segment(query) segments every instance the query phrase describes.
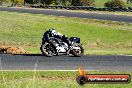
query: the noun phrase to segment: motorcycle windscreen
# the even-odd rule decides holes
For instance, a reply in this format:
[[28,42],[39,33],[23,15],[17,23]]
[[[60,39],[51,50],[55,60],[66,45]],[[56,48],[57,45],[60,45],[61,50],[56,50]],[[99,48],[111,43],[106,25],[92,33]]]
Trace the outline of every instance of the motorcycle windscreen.
[[73,42],[80,43],[80,38],[76,37],[71,37],[69,40]]

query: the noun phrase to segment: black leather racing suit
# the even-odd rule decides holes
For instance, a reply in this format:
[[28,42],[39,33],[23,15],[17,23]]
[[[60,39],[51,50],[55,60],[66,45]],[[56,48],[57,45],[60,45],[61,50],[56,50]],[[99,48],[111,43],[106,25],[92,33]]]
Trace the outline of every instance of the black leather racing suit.
[[[46,43],[44,42],[48,42],[53,43],[50,41],[50,37],[53,37],[58,38],[67,43],[69,47],[70,43],[70,42],[67,36],[63,35],[58,32],[57,32],[53,29],[49,29],[49,31],[46,31],[43,36],[42,40],[42,44]],[[60,44],[60,42],[56,42],[59,44]]]

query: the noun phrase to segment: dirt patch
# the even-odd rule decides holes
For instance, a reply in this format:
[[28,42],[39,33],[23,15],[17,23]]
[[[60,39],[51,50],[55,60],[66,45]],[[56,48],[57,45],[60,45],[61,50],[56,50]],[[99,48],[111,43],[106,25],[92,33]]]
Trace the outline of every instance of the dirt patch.
[[75,80],[75,78],[73,77],[69,77],[71,76],[66,77],[58,76],[54,77],[50,76],[52,77],[48,76],[50,77],[42,76],[40,79],[38,76],[38,79],[44,80],[42,79],[51,80],[67,80],[65,79]]
[[18,47],[8,46],[0,46],[0,53],[11,54],[26,54],[27,52],[25,50]]

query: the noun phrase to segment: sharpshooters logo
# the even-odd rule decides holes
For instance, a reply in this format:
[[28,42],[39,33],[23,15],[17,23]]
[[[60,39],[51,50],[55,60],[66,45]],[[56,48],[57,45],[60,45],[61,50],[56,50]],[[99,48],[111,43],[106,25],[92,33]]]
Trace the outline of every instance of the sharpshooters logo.
[[86,74],[86,71],[81,67],[80,66],[78,72],[79,70],[79,74],[76,79],[78,84],[82,85],[88,83],[130,83],[131,79],[130,75],[128,74]]

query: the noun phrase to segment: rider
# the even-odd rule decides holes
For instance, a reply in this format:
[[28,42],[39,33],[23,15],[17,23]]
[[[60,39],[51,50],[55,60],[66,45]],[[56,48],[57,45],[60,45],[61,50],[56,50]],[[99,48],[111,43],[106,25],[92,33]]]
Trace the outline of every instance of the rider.
[[[42,41],[43,41],[43,44],[45,39],[46,42],[50,42],[50,38],[48,37],[53,37],[58,38],[65,42],[69,45],[70,45],[69,41],[67,36],[63,35],[58,32],[56,32],[56,30],[52,28],[53,29],[50,29],[44,33]],[[61,43],[59,42],[58,42],[59,44]]]

